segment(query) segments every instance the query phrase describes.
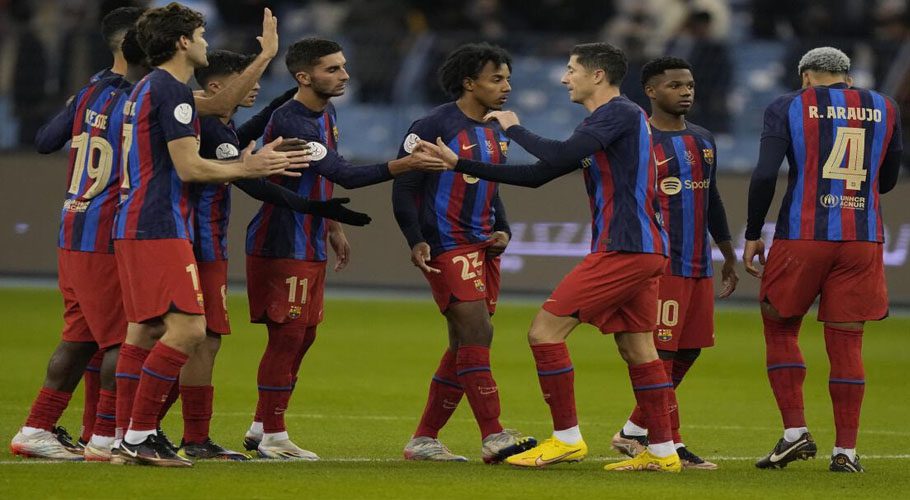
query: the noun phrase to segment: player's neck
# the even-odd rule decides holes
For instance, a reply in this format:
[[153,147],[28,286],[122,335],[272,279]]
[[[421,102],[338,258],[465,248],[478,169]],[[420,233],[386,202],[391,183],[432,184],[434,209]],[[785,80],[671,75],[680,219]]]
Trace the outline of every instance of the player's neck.
[[110,70],[113,73],[123,76],[127,74],[128,69],[128,65],[122,53],[119,52],[114,54],[113,59],[113,64]]
[[465,96],[463,96],[455,101],[456,105],[462,113],[472,120],[479,122],[483,122],[483,117],[488,113],[489,109],[476,101]]
[[193,74],[193,67],[187,59],[183,58],[178,56],[166,61],[157,67],[169,73],[176,79],[184,83],[185,84],[189,82]]
[[649,120],[650,124],[660,131],[679,131],[686,130],[687,127],[685,117],[684,115],[676,115],[668,113],[655,106],[653,108],[652,115]]
[[587,98],[581,102],[587,111],[591,113],[614,98],[620,96],[620,89],[615,86],[604,86],[598,88]]
[[299,87],[297,92],[294,97],[294,99],[301,103],[308,109],[315,112],[324,112],[330,101],[330,97],[325,97],[318,95],[308,88],[303,87]]

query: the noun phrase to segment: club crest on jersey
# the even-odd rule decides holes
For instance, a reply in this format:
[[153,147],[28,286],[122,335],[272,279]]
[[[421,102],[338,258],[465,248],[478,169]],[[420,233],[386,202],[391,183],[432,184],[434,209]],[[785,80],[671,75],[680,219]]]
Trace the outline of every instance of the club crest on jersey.
[[301,316],[302,312],[302,306],[296,305],[292,305],[294,306],[291,306],[288,313],[288,317],[293,320],[293,319],[297,319]]
[[711,148],[706,148],[704,149],[703,150],[703,157],[705,162],[709,165],[713,165],[714,161],[714,150]]
[[414,133],[409,133],[406,137],[403,143],[403,147],[404,151],[408,153],[412,153],[414,149],[420,141],[420,137]]
[[174,116],[177,121],[185,125],[190,123],[192,120],[192,116],[193,110],[191,105],[187,103],[181,103],[175,107],[174,112]]
[[215,154],[217,159],[222,160],[230,159],[239,156],[239,151],[233,144],[229,143],[221,143],[216,149]]
[[666,342],[672,340],[673,336],[671,329],[657,329],[657,337],[659,341]]
[[501,153],[504,156],[508,154],[509,145],[509,141],[499,141],[499,145]]
[[333,137],[334,141],[337,143],[339,136],[339,132],[337,126],[333,125],[332,129]]
[[307,143],[307,147],[310,151],[308,158],[309,161],[317,161],[321,160],[325,158],[327,154],[327,150],[326,146],[318,142],[312,141]]
[[659,185],[662,192],[667,195],[670,196],[678,194],[682,189],[682,183],[678,177],[671,176],[665,178],[661,180]]

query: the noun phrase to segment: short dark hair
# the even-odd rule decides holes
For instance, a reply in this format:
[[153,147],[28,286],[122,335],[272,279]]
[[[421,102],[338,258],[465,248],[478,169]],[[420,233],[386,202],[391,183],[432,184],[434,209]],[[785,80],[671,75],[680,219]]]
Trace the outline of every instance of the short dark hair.
[[151,66],[157,66],[171,59],[177,52],[176,45],[182,35],[191,39],[196,29],[204,26],[205,22],[202,14],[175,2],[173,2],[164,7],[147,10],[140,18],[137,23],[138,40],[148,59]]
[[600,69],[604,71],[610,84],[616,86],[620,85],[628,69],[628,65],[627,60],[623,51],[612,45],[605,43],[587,43],[577,45],[572,49],[571,54],[577,56],[577,60],[580,65],[589,70],[595,70]]
[[138,41],[137,30],[134,28],[130,28],[123,37],[121,48],[124,58],[129,65],[137,65],[146,66],[148,65],[146,56]]
[[242,54],[227,50],[214,50],[207,53],[208,66],[196,68],[194,72],[195,79],[200,86],[204,87],[212,80],[216,77],[229,75],[243,72],[256,56]]
[[500,47],[486,43],[472,43],[460,46],[448,55],[438,72],[438,78],[441,88],[452,97],[459,97],[464,93],[463,84],[464,78],[477,78],[479,74],[487,63],[491,62],[498,67],[504,64],[511,70],[511,58],[507,51]]
[[651,78],[663,74],[666,70],[679,69],[693,70],[691,66],[686,60],[679,58],[666,56],[654,59],[648,62],[642,67],[641,74],[641,83],[643,87],[647,85]]
[[330,40],[318,38],[306,38],[296,42],[289,47],[285,60],[287,68],[292,75],[302,71],[310,70],[317,64],[322,57],[342,51],[341,45],[336,42]]
[[119,50],[124,36],[127,31],[135,26],[137,21],[143,13],[144,9],[137,7],[120,7],[113,10],[103,17],[101,24],[102,28],[102,35],[112,53]]

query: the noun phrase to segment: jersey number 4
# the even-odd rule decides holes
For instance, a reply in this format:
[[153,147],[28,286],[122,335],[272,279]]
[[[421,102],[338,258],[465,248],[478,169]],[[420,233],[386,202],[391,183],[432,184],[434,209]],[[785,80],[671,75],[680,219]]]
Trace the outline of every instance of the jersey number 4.
[[864,168],[865,152],[865,136],[866,132],[865,128],[843,127],[838,127],[831,152],[823,165],[822,177],[826,179],[842,180],[846,182],[846,190],[860,190],[863,182],[867,180],[868,171]]

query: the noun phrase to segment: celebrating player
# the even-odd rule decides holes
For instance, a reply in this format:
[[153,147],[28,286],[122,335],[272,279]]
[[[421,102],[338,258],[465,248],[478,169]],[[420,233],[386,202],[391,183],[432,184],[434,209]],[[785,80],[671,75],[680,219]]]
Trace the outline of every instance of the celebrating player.
[[554,425],[554,435],[536,447],[505,459],[510,464],[528,467],[540,467],[556,463],[583,460],[588,450],[579,429],[574,400],[574,373],[565,340],[580,322],[592,324],[606,334],[613,333],[621,355],[628,364],[633,390],[651,438],[648,447],[634,458],[605,466],[605,470],[650,470],[678,472],[682,466],[673,444],[667,405],[672,386],[654,347],[652,335],[657,314],[658,282],[666,264],[667,244],[655,190],[656,176],[649,125],[644,111],[619,93],[619,86],[628,66],[621,50],[602,42],[575,46],[561,82],[568,87],[570,99],[592,112],[565,142],[541,138],[520,126],[514,112],[494,111],[488,117],[498,120],[508,136],[542,161],[532,165],[502,167],[459,158],[438,138],[436,148],[423,142],[420,146],[443,156],[456,171],[497,182],[533,187],[582,168],[592,211],[592,252],[562,280],[534,319],[528,335],[544,397],[550,407]]
[[[50,361],[44,386],[35,401],[25,425],[12,440],[11,449],[14,454],[30,457],[70,460],[83,459],[83,450],[72,446],[68,449],[54,433],[60,433],[55,426],[90,359],[97,349],[102,355],[97,373],[100,388],[86,381],[87,402],[100,389],[100,401],[85,410],[94,417],[84,451],[87,460],[104,459],[104,448],[108,457],[114,434],[115,390],[114,370],[120,346],[125,337],[127,327],[111,237],[111,230],[119,197],[120,177],[119,165],[120,129],[124,92],[148,70],[143,67],[144,55],[137,45],[134,30],[129,37],[119,33],[115,58],[127,64],[115,68],[130,74],[125,77],[116,73],[89,84],[76,95],[65,109],[39,130],[35,143],[40,153],[58,151],[68,140],[72,143],[69,157],[67,198],[63,205],[58,243],[58,280],[65,307],[62,339]],[[91,443],[92,432],[100,437]]]
[[[675,391],[703,348],[714,346],[712,261],[709,232],[725,257],[722,275],[724,287],[719,296],[724,299],[733,292],[739,279],[735,271],[736,262],[725,212],[716,182],[716,146],[712,133],[684,118],[694,104],[695,82],[689,63],[679,58],[665,57],[650,61],[642,67],[641,82],[651,102],[652,113],[650,119],[658,177],[658,194],[664,226],[668,233],[670,260],[659,287],[658,324],[654,332],[654,344],[675,389],[668,394],[671,425],[675,446],[684,468],[716,469],[717,465],[701,458],[687,449],[679,433],[679,415]],[[613,438],[613,447],[632,458],[647,446],[647,432],[640,407],[636,407],[626,424]]]
[[[254,421],[243,441],[248,450],[257,450],[261,457],[297,460],[316,460],[319,456],[298,446],[289,439],[284,418],[302,359],[315,339],[317,325],[322,321],[327,239],[337,257],[335,271],[343,270],[350,258],[350,247],[339,224],[316,215],[296,213],[266,202],[249,224],[247,235],[247,276],[251,321],[266,324],[269,338],[258,372],[259,397]],[[298,178],[280,178],[275,181],[309,199],[324,200],[331,196],[334,182],[348,189],[366,186],[389,180],[394,176],[419,167],[441,170],[445,166],[438,158],[425,154],[414,154],[385,163],[355,167],[336,152],[338,137],[332,97],[343,95],[349,79],[341,46],[330,40],[310,38],[295,42],[288,50],[285,63],[298,85],[296,96],[273,112],[265,134],[265,141],[281,136],[308,140],[310,167]]]
[[[230,211],[231,184],[198,184],[193,186],[194,218],[194,252],[199,270],[199,278],[205,304],[206,338],[181,371],[179,392],[183,405],[184,432],[180,453],[187,458],[245,460],[245,455],[228,450],[212,441],[209,435],[213,399],[212,372],[222,336],[231,333],[226,307],[227,273],[227,229]],[[273,111],[293,96],[297,88],[274,100],[250,120],[236,128],[231,117],[208,116],[200,118],[200,157],[216,160],[230,160],[238,157],[241,146],[260,137]],[[369,222],[369,216],[348,210],[341,206],[345,199],[310,202],[282,186],[260,179],[243,179],[232,182],[240,189],[257,199],[306,213],[316,213],[348,223],[363,225]],[[207,53],[207,66],[195,69],[195,77],[207,97],[218,93],[231,84],[254,58],[225,50],[217,50]],[[239,106],[246,107],[254,105],[259,89],[258,83]],[[283,142],[283,148],[293,141]]]
[[[157,440],[156,428],[161,407],[189,356],[205,338],[204,306],[192,244],[192,213],[188,182],[221,182],[279,174],[294,175],[286,169],[304,167],[304,152],[275,152],[279,138],[253,155],[248,147],[237,161],[219,163],[201,158],[198,153],[198,124],[191,91],[186,84],[195,68],[206,64],[206,45],[202,15],[176,3],[146,11],[137,24],[138,38],[154,70],[136,85],[126,105],[123,129],[124,171],[124,197],[114,223],[115,251],[129,330],[118,361],[118,400],[135,393],[128,429],[118,450],[118,461],[165,466],[189,466],[193,464]],[[135,387],[121,387],[120,379],[139,380]]]
[[[481,432],[483,461],[493,463],[534,446],[537,441],[501,426],[498,389],[490,371],[490,347],[494,331],[489,317],[494,313],[499,290],[499,256],[509,243],[510,233],[496,183],[449,171],[442,173],[411,172],[394,180],[393,201],[395,216],[411,250],[411,261],[424,272],[438,306],[448,322],[449,344],[431,381],[429,397],[418,427],[404,450],[404,458],[412,460],[465,461],[465,457],[453,454],[436,438],[466,392]],[[398,156],[410,154],[421,139],[430,140],[439,137],[462,157],[498,164],[505,163],[508,141],[495,121],[484,123],[483,118],[489,111],[501,109],[511,91],[510,82],[511,58],[503,49],[486,44],[468,44],[449,54],[439,72],[441,86],[457,100],[441,106],[411,125]]]
[[[883,263],[883,229],[879,196],[896,186],[902,149],[898,110],[893,100],[879,92],[851,87],[849,57],[835,48],[823,47],[810,50],[799,61],[802,89],[779,97],[766,108],[759,159],[749,189],[749,211],[743,260],[748,273],[761,279],[760,302],[764,328],[768,377],[783,419],[784,435],[769,454],[755,465],[760,468],[782,468],[794,460],[813,458],[818,449],[805,423],[802,386],[807,369],[797,341],[803,316],[820,294],[818,320],[824,322],[825,343],[830,363],[829,390],[833,405],[836,434],[829,470],[837,472],[861,472],[863,468],[855,452],[865,380],[861,349],[864,321],[883,319],[889,313]],[[790,166],[788,188],[783,199],[769,255],[766,263],[761,229],[774,195],[778,170],[785,155]],[[756,256],[765,267],[762,273],[753,262]]]

